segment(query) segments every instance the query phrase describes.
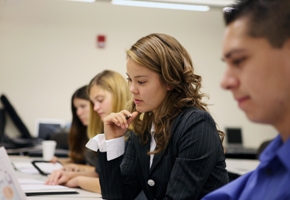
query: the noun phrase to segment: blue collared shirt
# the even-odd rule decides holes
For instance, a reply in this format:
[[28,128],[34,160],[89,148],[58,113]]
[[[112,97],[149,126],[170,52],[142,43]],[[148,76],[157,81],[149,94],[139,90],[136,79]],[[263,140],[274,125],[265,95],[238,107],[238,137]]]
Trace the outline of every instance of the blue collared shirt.
[[261,163],[255,170],[244,175],[224,186],[220,188],[205,196],[202,200],[290,200],[290,138],[284,144],[279,134],[272,142],[271,142],[261,155],[260,158]]

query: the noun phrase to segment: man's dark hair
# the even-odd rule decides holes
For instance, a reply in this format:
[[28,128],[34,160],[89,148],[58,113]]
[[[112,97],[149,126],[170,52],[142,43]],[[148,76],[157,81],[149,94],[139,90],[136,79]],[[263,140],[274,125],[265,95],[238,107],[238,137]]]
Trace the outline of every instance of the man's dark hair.
[[248,18],[248,34],[253,37],[262,37],[267,39],[272,46],[277,48],[281,48],[286,40],[290,37],[290,0],[240,0],[235,3],[230,7],[224,8],[224,19],[227,26],[232,22],[240,18]]

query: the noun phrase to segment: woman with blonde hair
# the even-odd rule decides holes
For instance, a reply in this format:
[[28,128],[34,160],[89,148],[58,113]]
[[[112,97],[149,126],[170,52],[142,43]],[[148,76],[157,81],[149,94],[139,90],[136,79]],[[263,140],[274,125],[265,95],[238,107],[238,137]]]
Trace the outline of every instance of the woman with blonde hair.
[[[118,73],[110,70],[104,70],[104,71],[95,76],[90,82],[88,86],[88,91],[90,98],[90,119],[88,129],[88,134],[89,138],[93,138],[97,133],[103,133],[104,129],[103,122],[104,117],[113,112],[118,112],[124,109],[127,103],[131,96],[129,91],[128,84],[124,77]],[[101,104],[110,105],[102,109],[100,106]]]
[[[128,84],[124,77],[123,77],[118,73],[114,71],[109,70],[105,70],[95,76],[90,82],[88,86],[88,92],[90,100],[90,118],[88,126],[88,133],[89,139],[100,133],[104,132],[103,120],[106,116],[113,112],[118,112],[124,109],[127,103],[131,96],[128,88]],[[85,190],[94,192],[101,193],[98,175],[96,169],[92,169],[83,171],[75,172],[67,172],[62,170],[58,170],[52,173],[47,179],[46,184],[52,185],[61,184],[70,187],[79,187]],[[95,156],[98,157],[97,153]]]

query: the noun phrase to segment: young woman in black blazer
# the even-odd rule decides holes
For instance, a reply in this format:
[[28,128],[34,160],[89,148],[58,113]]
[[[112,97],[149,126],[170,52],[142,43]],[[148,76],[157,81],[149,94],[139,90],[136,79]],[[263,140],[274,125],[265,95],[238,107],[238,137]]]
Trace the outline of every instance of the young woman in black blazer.
[[[222,186],[228,182],[228,175],[226,169],[225,158],[222,145],[223,133],[217,130],[216,123],[208,112],[206,103],[202,102],[203,95],[201,91],[201,77],[195,74],[190,56],[184,47],[174,38],[165,34],[151,34],[137,41],[127,52],[127,75],[132,99],[129,108],[118,113],[112,113],[104,119],[104,135],[99,135],[95,143],[98,150],[99,172],[102,194],[104,199],[133,199],[141,193],[145,194],[147,199],[199,199],[208,193]],[[123,137],[129,127],[133,127],[133,132],[125,147],[125,143]]]

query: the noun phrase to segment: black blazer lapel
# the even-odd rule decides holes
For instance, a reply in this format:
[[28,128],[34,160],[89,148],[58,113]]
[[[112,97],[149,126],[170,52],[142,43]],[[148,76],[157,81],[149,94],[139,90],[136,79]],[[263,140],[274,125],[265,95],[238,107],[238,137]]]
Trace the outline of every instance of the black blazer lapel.
[[160,154],[155,154],[154,156],[152,165],[149,171],[149,175],[154,169],[154,167],[155,169],[157,165],[160,161],[163,155],[163,153],[158,153]]
[[144,175],[144,178],[148,177],[150,164],[150,157],[147,153],[149,152],[150,148],[150,142],[148,142],[148,143],[144,145],[140,145],[140,143],[138,143],[140,154],[136,154],[141,156],[139,158],[140,162],[140,166],[145,166],[141,168],[143,169],[142,170]]
[[[168,157],[166,156],[170,153],[167,153],[172,150],[168,148],[173,145],[171,144],[170,144],[173,140],[172,134],[171,137],[169,139],[169,143],[164,152],[156,154],[154,156],[152,165],[149,171],[149,174],[153,171],[164,156]],[[166,159],[162,161],[164,162],[168,162],[171,160],[167,160],[170,158],[163,158]],[[174,158],[175,160],[175,157]]]

